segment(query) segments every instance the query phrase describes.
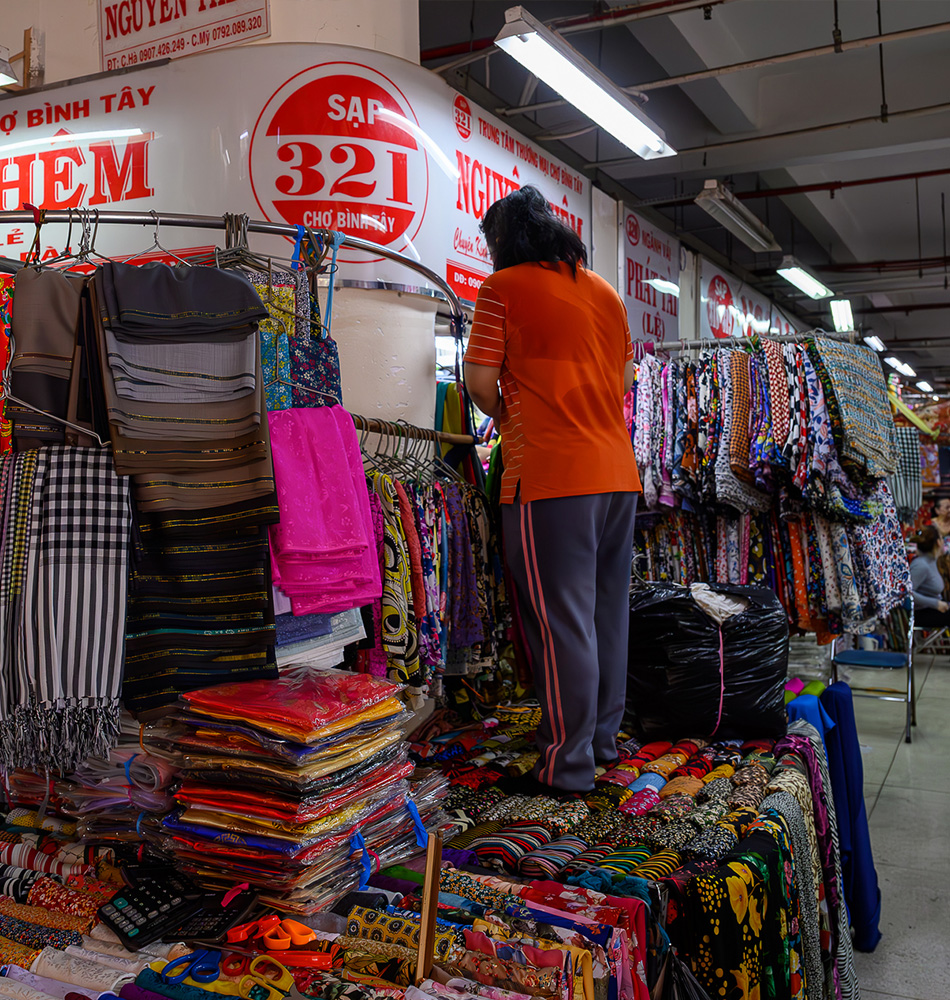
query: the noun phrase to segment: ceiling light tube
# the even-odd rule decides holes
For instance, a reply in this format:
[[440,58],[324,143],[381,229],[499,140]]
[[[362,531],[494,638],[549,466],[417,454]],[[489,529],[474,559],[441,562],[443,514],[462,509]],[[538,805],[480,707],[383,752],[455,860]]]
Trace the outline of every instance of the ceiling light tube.
[[881,339],[875,335],[870,335],[863,338],[866,345],[867,345],[879,353],[883,353],[886,349],[885,345]]
[[706,180],[703,191],[694,199],[694,203],[755,252],[781,251],[781,247],[772,232],[722,184],[715,180]]
[[831,300],[830,307],[834,325],[837,332],[849,332],[854,330],[854,319],[850,300],[846,299],[839,300]]
[[911,378],[916,378],[916,371],[909,365],[898,358],[893,356],[889,356],[884,359],[887,364],[906,377]]
[[916,383],[917,388],[926,393],[931,394],[933,393],[933,386],[929,382],[921,380]]
[[666,143],[664,132],[644,114],[630,98],[562,37],[543,24],[519,5],[505,11],[506,24],[495,39],[495,44],[520,63],[530,72],[625,146],[644,159],[674,156],[677,152]]
[[831,298],[834,293],[801,266],[793,256],[786,256],[777,270],[778,274],[798,288],[804,293],[813,299]]

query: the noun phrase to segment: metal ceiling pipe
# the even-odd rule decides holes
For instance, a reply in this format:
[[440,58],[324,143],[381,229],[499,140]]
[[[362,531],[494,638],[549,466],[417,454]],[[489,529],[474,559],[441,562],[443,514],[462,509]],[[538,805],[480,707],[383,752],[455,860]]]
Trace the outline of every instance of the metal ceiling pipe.
[[[627,6],[605,14],[579,16],[571,19],[556,19],[545,23],[563,35],[603,29],[657,16],[671,15],[693,9],[719,6],[734,0],[655,0],[655,2]],[[420,62],[424,63],[434,59],[456,56],[462,57],[434,68],[434,72],[441,73],[462,67],[485,57],[485,51],[494,45],[495,35],[470,41],[430,48],[420,53]]]
[[[794,138],[868,124],[883,123],[880,114],[773,133],[760,134],[679,150],[678,156],[711,152],[743,145],[777,139]],[[923,117],[950,111],[950,102],[897,111],[888,111],[888,122],[899,119]],[[586,162],[585,169],[601,169],[643,162],[640,158],[633,156]]]
[[[950,168],[892,175],[885,175],[846,181],[821,182],[803,185],[796,185],[779,188],[766,188],[742,192],[732,192],[733,196],[740,200],[749,200],[821,192],[834,192],[848,188],[919,179],[950,174]],[[632,208],[643,207],[660,208],[685,206],[693,203],[698,192],[673,199],[666,198],[644,199],[630,204]]]
[[[868,36],[841,43],[839,48],[832,44],[741,62],[633,85],[621,89],[634,96],[665,87],[677,86],[708,79],[713,79],[739,72],[849,51],[863,49],[890,42],[906,40],[950,30],[950,21],[872,36]],[[558,99],[496,110],[496,114],[507,117],[517,114],[563,106],[565,101]]]

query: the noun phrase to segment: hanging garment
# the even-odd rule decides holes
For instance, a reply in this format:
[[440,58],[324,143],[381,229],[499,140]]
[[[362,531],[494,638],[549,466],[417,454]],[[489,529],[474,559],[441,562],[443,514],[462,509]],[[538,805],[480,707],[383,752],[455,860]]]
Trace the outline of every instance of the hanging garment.
[[922,453],[919,433],[915,427],[897,427],[896,432],[897,445],[899,458],[897,472],[887,480],[894,498],[898,519],[905,523],[912,523],[923,502],[922,472]]
[[3,573],[0,582],[0,603],[5,621],[2,638],[2,693],[0,728],[5,766],[69,771],[89,755],[107,753],[117,734],[122,667],[128,548],[131,524],[127,482],[118,478],[106,451],[53,446],[38,452],[27,452],[4,458],[4,512]]

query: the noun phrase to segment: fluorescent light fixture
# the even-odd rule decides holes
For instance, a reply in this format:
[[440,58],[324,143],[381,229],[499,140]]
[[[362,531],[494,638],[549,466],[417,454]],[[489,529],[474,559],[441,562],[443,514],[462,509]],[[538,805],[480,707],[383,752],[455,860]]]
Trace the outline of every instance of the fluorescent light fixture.
[[0,46],[0,88],[19,83],[19,80],[15,72],[9,59],[10,53],[8,47]]
[[777,270],[778,274],[801,290],[801,291],[813,299],[829,298],[835,294],[801,266],[793,256],[786,256]]
[[679,297],[680,291],[679,285],[671,281],[657,277],[647,280],[645,283],[656,289],[657,291],[677,297]]
[[887,349],[881,339],[875,335],[870,335],[863,338],[865,343],[870,347],[879,353],[882,353]]
[[770,230],[726,188],[719,181],[706,179],[703,190],[693,202],[751,249],[757,252],[780,251],[781,247]]
[[916,371],[908,364],[893,356],[889,356],[884,359],[887,364],[906,377],[911,378],[916,378]]
[[925,381],[918,381],[916,384],[917,388],[926,393],[932,394],[934,391],[932,386],[929,382]]
[[51,145],[60,145],[142,135],[143,131],[139,128],[126,128],[124,129],[100,130],[78,133],[65,133],[43,138],[36,138],[13,143],[0,144],[0,154],[27,148]]
[[834,325],[837,332],[848,332],[854,330],[854,320],[850,300],[846,299],[840,300],[831,300],[830,305]]
[[677,155],[676,151],[666,143],[663,131],[640,111],[631,99],[561,36],[541,23],[521,6],[514,6],[505,11],[506,24],[495,39],[495,44],[520,63],[533,75],[550,87],[568,102],[640,157],[650,159]]

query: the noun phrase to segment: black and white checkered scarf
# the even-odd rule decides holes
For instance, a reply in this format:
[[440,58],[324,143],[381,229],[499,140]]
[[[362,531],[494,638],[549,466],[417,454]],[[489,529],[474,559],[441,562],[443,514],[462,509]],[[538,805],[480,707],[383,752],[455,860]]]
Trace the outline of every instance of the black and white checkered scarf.
[[117,478],[110,454],[104,450],[56,446],[6,457],[0,467],[4,530],[0,569],[0,751],[4,767],[70,771],[89,755],[107,753],[117,738],[123,661],[128,549],[131,525],[127,480]]

